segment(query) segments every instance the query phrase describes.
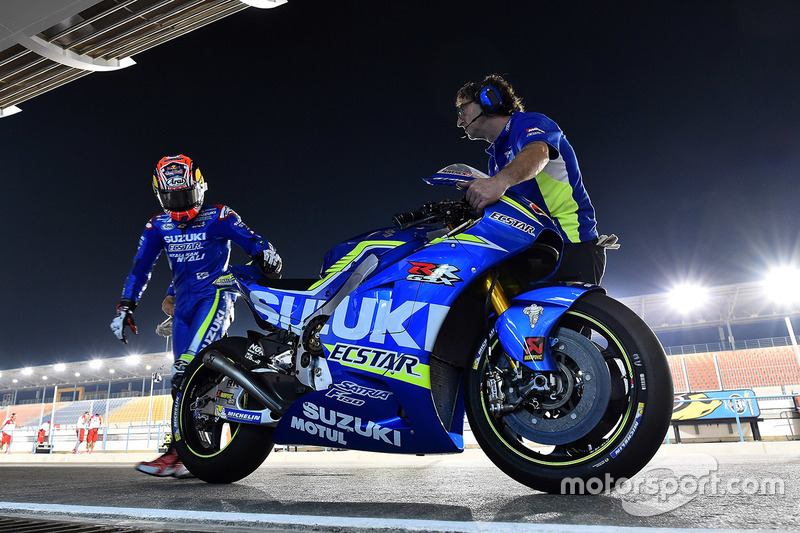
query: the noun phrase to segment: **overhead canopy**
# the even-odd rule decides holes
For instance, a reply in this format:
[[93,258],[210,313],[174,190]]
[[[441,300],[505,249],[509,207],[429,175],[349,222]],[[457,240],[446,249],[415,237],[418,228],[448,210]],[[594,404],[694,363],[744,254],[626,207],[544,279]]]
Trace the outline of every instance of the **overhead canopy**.
[[0,118],[19,111],[18,105],[24,101],[93,72],[117,70],[135,64],[132,56],[251,6],[266,8],[284,4],[287,0],[1,0],[0,5]]

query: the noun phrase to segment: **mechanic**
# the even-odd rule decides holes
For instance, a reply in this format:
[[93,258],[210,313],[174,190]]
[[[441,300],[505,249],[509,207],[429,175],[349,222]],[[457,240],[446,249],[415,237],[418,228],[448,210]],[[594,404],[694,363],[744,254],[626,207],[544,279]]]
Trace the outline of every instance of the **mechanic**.
[[557,124],[542,113],[524,112],[523,103],[506,80],[501,75],[493,74],[478,82],[468,82],[456,93],[457,124],[470,140],[484,140],[489,142],[489,178],[464,182],[461,186],[466,189],[466,199],[472,207],[479,211],[499,200],[509,188],[529,199],[547,213],[557,224],[565,244],[559,269],[550,279],[554,281],[578,281],[599,284],[604,274],[606,261],[605,248],[619,248],[616,235],[599,236],[596,227],[595,210],[585,189],[576,156],[566,137]]
[[[133,264],[125,283],[111,328],[119,340],[126,343],[125,326],[138,334],[132,315],[147,285],[156,261],[162,250],[166,251],[172,273],[172,282],[161,308],[173,318],[173,353],[175,360],[172,370],[172,394],[174,400],[185,370],[196,354],[211,343],[223,337],[232,321],[235,296],[228,291],[219,290],[212,284],[228,266],[232,241],[249,254],[268,277],[280,277],[282,260],[272,245],[247,227],[232,209],[224,205],[204,205],[204,194],[208,187],[196,163],[185,155],[163,157],[157,164],[153,178],[153,189],[165,213],[153,217],[145,226]],[[165,454],[153,461],[139,463],[136,468],[145,473],[157,476],[192,477],[171,445]]]

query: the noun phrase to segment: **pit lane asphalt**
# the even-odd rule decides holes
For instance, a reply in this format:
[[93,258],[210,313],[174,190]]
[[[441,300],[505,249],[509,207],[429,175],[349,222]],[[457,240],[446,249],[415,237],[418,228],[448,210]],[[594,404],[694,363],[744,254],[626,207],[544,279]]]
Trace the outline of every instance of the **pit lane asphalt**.
[[[431,530],[448,530],[440,524],[515,524],[546,527],[562,525],[575,532],[575,525],[659,528],[691,528],[745,530],[800,530],[800,442],[741,443],[665,445],[646,469],[632,480],[624,492],[589,496],[545,494],[533,491],[504,475],[476,448],[454,456],[404,456],[334,451],[296,452],[274,451],[255,473],[232,485],[210,485],[195,479],[154,478],[134,471],[133,463],[154,454],[95,454],[88,456],[0,455],[0,515],[19,514],[23,505],[32,503],[35,516],[49,516],[48,508],[58,516],[92,515],[88,508],[138,509],[146,518],[148,510],[176,511],[177,518],[190,512],[218,514],[223,522],[228,513],[243,513],[236,521],[246,521],[248,516],[261,516],[260,528],[286,526],[286,530],[343,531],[350,529],[370,530],[369,523],[352,520],[377,519],[401,530],[408,520],[430,521]],[[295,517],[328,517],[330,522],[310,525]],[[208,515],[197,515],[195,524],[207,522]],[[277,514],[285,518],[285,523],[271,522]],[[225,530],[219,523],[211,528],[197,531]],[[154,511],[152,520],[165,520]]]

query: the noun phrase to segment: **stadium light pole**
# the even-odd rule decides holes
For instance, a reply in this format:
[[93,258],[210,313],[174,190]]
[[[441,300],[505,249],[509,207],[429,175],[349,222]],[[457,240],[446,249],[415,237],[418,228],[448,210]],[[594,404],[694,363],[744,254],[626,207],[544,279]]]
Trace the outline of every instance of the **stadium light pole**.
[[[778,305],[781,311],[785,311],[800,303],[800,288],[795,281],[800,277],[800,269],[793,266],[784,266],[782,267],[776,267],[769,270],[763,282],[764,291],[771,300]],[[789,316],[784,317],[786,327],[799,365],[800,367],[800,351]]]

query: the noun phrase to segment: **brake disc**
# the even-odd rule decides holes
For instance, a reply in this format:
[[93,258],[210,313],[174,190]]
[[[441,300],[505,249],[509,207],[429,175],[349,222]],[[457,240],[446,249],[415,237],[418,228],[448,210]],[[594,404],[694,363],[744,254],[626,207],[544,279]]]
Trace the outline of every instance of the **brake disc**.
[[[567,444],[577,440],[589,433],[600,421],[607,407],[611,393],[610,376],[608,368],[601,353],[591,340],[572,330],[560,327],[556,332],[558,342],[551,348],[555,357],[571,363],[558,365],[562,372],[572,372],[563,378],[572,385],[564,389],[569,396],[541,403],[543,405],[558,406],[557,410],[536,410],[532,412],[522,407],[504,416],[503,419],[509,427],[521,436],[533,442],[549,445]],[[559,413],[554,418],[553,413]]]

